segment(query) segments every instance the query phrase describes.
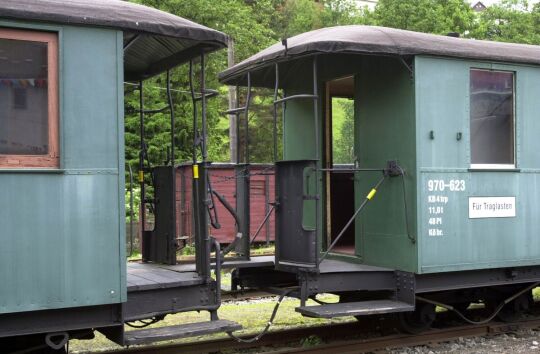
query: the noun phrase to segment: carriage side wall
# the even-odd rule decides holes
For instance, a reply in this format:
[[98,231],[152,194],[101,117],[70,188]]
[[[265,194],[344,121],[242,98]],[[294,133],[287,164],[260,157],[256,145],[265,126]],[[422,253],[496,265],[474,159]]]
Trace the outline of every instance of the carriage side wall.
[[[375,196],[357,218],[356,231],[357,248],[364,263],[414,272],[417,268],[417,244],[413,241],[416,237],[415,205],[416,184],[414,83],[407,67],[396,58],[382,57],[365,57],[362,61],[362,66],[355,78],[355,148],[360,168],[385,168],[387,161],[394,160],[406,171],[404,180],[400,177],[388,178],[380,187]],[[381,176],[380,172],[357,172],[355,178],[355,195],[357,208],[364,200]]]
[[[538,215],[540,204],[538,197],[540,190],[540,150],[537,145],[540,126],[540,68],[536,67],[425,57],[416,57],[415,64],[418,173],[418,202],[419,273],[427,273],[540,264],[540,219]],[[513,72],[515,79],[515,144],[516,168],[507,170],[483,170],[471,169],[470,126],[470,72],[471,68]],[[492,197],[515,197],[515,217],[498,217],[493,213],[481,218],[470,218],[469,197],[481,197],[480,201],[490,201]]]
[[121,31],[105,29],[0,21],[1,27],[58,32],[59,54],[59,124],[60,168],[47,170],[11,169],[0,169],[0,313],[8,313],[118,303],[126,300],[125,277],[124,168],[123,109],[123,36]]

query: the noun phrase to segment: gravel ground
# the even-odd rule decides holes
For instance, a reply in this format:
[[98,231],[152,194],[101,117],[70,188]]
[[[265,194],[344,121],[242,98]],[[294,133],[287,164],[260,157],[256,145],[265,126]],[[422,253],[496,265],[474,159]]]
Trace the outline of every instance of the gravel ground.
[[388,350],[388,353],[397,354],[417,354],[455,353],[474,354],[503,353],[540,353],[540,329],[528,329],[517,331],[513,333],[490,336],[486,337],[466,338],[460,338],[454,341],[426,346],[403,348]]

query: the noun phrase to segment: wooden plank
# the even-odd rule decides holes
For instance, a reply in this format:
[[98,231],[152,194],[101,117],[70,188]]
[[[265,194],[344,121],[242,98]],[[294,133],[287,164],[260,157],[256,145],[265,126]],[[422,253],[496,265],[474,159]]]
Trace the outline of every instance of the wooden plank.
[[367,315],[398,312],[413,311],[415,306],[403,302],[388,300],[370,300],[372,301],[367,301],[344,303],[339,303],[316,306],[306,306],[296,308],[296,311],[308,317],[323,318],[329,318],[350,316]]
[[160,341],[191,337],[209,334],[221,332],[230,332],[239,330],[243,327],[236,322],[225,320],[216,320],[218,321],[213,321],[197,323],[192,323],[180,325],[154,328],[126,332],[125,337],[125,341],[127,345],[132,345]]

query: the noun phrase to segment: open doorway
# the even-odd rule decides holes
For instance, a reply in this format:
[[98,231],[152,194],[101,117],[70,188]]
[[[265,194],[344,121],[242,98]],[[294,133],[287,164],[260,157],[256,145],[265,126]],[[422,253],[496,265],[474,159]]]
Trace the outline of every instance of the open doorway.
[[[354,167],[357,160],[354,147],[354,77],[350,76],[327,82],[326,89],[325,141],[325,166],[327,170],[325,174],[326,216],[326,247],[330,245],[343,229],[345,225],[355,211],[354,188]],[[346,231],[331,252],[351,255],[355,255],[355,227],[354,222]]]

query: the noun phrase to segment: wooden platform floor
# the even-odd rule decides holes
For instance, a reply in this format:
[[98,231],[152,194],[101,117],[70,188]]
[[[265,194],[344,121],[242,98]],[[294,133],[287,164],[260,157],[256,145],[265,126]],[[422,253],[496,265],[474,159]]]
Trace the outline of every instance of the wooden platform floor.
[[[250,261],[242,260],[226,259],[222,264],[222,269],[244,268],[259,267],[274,267],[274,255],[269,256],[261,256],[251,257]],[[191,263],[186,264],[179,264],[170,266],[166,265],[161,265],[160,267],[171,270],[179,272],[184,272],[195,271],[195,264]],[[212,266],[216,265],[212,262]]]
[[[147,290],[198,285],[203,283],[203,279],[199,277],[195,270],[195,264],[164,265],[138,262],[127,262],[127,288],[128,292],[141,291]],[[356,272],[392,272],[392,269],[372,266],[348,262],[343,260],[325,259],[320,266],[320,273],[324,274],[331,273]],[[257,267],[274,267],[274,256],[261,256],[257,257],[252,257],[251,261],[235,260],[226,261],[222,267],[223,269]]]
[[187,286],[202,284],[203,281],[196,272],[177,272],[165,269],[159,265],[146,263],[132,262],[127,262],[127,292],[149,290],[154,289]]
[[331,253],[345,254],[350,255],[354,255],[355,253],[355,246],[353,245],[337,245],[332,249]]
[[[203,283],[203,279],[199,277],[195,270],[195,264],[191,263],[187,264],[167,265],[137,262],[127,262],[127,288],[128,292],[170,288],[177,287],[198,285]],[[253,257],[250,261],[240,260],[228,260],[221,265],[223,269],[250,267],[272,267],[274,264],[274,256],[261,256]]]
[[392,269],[350,262],[342,260],[330,259],[325,259],[320,265],[320,273],[331,273],[354,272],[393,272],[394,270]]

